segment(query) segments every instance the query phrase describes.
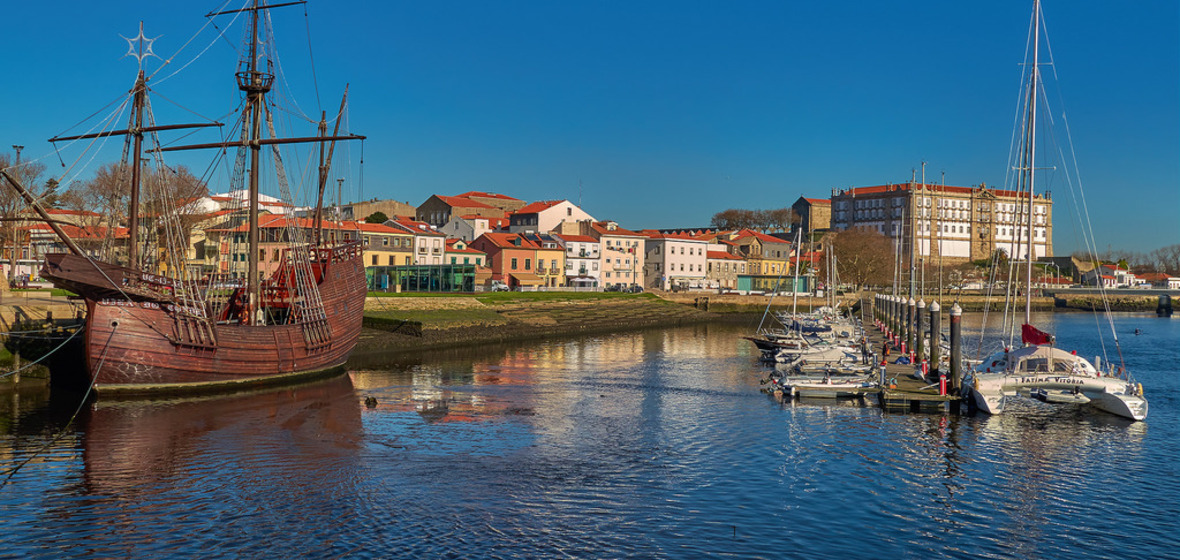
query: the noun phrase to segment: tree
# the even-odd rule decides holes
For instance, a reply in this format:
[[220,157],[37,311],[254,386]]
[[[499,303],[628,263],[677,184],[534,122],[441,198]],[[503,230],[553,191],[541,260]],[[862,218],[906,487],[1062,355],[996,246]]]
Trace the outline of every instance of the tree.
[[889,238],[873,229],[854,228],[836,233],[831,243],[831,250],[836,259],[838,276],[844,281],[852,283],[862,288],[868,285],[887,285],[892,278],[894,262],[893,248]]
[[767,211],[767,222],[768,228],[775,228],[784,231],[790,228],[794,223],[798,221],[798,217],[792,208],[787,207],[774,210]]
[[1156,270],[1171,275],[1180,275],[1180,244],[1174,244],[1154,250],[1150,254],[1150,258]]
[[377,211],[365,218],[365,223],[381,224],[388,220],[388,217],[383,212]]
[[711,221],[711,225],[719,229],[735,229],[753,228],[763,230],[769,230],[774,229],[785,230],[797,219],[794,212],[790,207],[772,210],[760,210],[730,209],[714,214]]
[[[16,278],[16,266],[20,252],[18,245],[20,238],[18,234],[22,213],[28,206],[25,200],[4,180],[4,185],[0,186],[0,219],[3,219],[7,227],[3,227],[3,247],[10,251],[7,276],[10,282]],[[46,194],[52,195],[57,183],[54,181],[41,184],[37,184],[46,166],[37,162],[20,162],[20,166],[14,167],[19,160],[19,153],[14,157],[0,153],[0,168],[8,169],[32,195],[39,198]]]
[[94,176],[89,180],[73,184],[61,197],[62,207],[79,213],[77,225],[102,236],[75,240],[84,250],[93,251],[103,260],[113,260],[113,228],[125,222],[129,200],[129,194],[126,186],[130,181],[130,170],[123,163],[111,163],[99,167]]

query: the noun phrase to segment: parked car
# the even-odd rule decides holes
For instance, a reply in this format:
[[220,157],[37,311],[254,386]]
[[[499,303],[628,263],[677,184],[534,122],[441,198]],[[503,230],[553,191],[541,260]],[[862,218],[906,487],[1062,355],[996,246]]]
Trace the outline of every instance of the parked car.
[[624,292],[624,286],[620,284],[613,284],[604,288],[604,292]]
[[502,281],[493,280],[491,284],[491,291],[496,292],[504,292],[511,291],[510,287]]
[[641,293],[644,291],[643,287],[637,284],[633,284],[624,290],[628,293]]

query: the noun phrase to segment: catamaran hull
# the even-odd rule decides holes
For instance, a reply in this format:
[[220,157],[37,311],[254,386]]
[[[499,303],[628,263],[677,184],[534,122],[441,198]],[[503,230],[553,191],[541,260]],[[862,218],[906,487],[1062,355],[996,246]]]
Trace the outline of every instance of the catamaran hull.
[[1135,389],[1125,381],[1117,378],[1068,375],[1013,375],[984,373],[976,375],[969,392],[969,398],[979,411],[989,414],[999,414],[1003,411],[1005,397],[1015,397],[1021,390],[1040,389],[1063,392],[1075,392],[1089,400],[1089,405],[1106,412],[1137,421],[1145,419],[1148,407],[1146,399],[1135,393]]

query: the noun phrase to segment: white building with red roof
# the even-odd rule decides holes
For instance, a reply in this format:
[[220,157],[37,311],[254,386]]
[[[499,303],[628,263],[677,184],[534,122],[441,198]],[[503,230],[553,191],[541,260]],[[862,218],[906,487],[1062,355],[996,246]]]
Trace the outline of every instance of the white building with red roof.
[[1101,286],[1107,288],[1121,288],[1134,286],[1138,281],[1137,277],[1127,269],[1123,268],[1116,264],[1103,264],[1096,267],[1092,270],[1083,274],[1083,284],[1091,286]]
[[645,261],[644,272],[648,287],[674,291],[709,288],[706,278],[707,256],[709,241],[695,237],[688,233],[665,234],[651,229],[639,232],[645,236]]
[[605,288],[616,285],[628,287],[634,284],[643,287],[648,287],[644,280],[644,255],[646,236],[620,227],[614,221],[604,221],[598,222],[585,221],[577,223],[579,234],[597,239],[600,245],[600,286]]
[[562,223],[595,222],[594,218],[568,200],[536,201],[519,209],[509,215],[509,231],[513,233],[548,233],[558,228]]
[[386,221],[385,225],[400,229],[413,235],[414,242],[413,251],[414,259],[412,265],[431,265],[444,264],[446,245],[446,235],[440,232],[431,224],[408,217],[396,217]]
[[552,237],[556,238],[564,245],[565,253],[565,263],[566,285],[574,287],[587,288],[595,288],[601,286],[601,244],[597,238],[586,235],[553,233]]
[[833,190],[831,201],[831,225],[834,230],[861,228],[876,231],[893,239],[900,239],[900,251],[910,259],[924,258],[935,263],[946,258],[949,265],[988,258],[998,249],[1012,258],[1022,260],[1028,258],[1030,244],[1034,261],[1052,256],[1052,198],[1047,194],[1034,194],[1030,229],[1028,193],[989,188],[985,185],[966,187],[929,184],[911,181],[906,183]]

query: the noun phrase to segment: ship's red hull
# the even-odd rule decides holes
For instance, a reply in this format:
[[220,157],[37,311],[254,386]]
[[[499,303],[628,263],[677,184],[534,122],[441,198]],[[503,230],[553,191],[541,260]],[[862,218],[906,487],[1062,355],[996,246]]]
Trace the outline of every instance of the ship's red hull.
[[324,270],[318,289],[326,312],[329,336],[327,342],[309,343],[301,324],[261,325],[215,324],[215,343],[210,345],[177,344],[174,330],[177,324],[172,305],[151,301],[85,297],[88,310],[85,333],[85,364],[96,391],[102,394],[182,393],[226,391],[298,380],[340,369],[360,335],[366,289],[363,262],[358,251],[353,257],[331,262]]

